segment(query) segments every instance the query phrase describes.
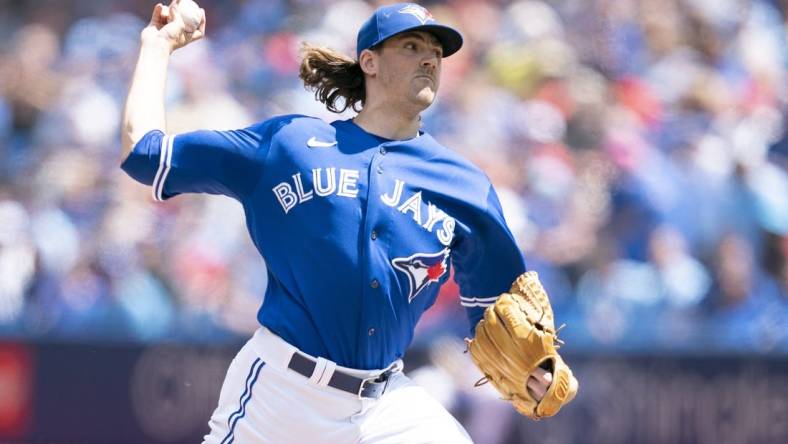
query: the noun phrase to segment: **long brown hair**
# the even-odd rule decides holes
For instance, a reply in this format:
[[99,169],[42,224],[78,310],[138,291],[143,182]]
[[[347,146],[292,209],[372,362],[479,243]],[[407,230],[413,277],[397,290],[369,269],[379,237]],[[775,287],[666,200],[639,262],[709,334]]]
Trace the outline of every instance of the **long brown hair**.
[[350,108],[359,113],[366,97],[364,75],[358,61],[331,49],[323,47],[318,47],[303,43],[301,48],[302,58],[299,76],[304,82],[304,87],[315,92],[315,98],[325,105],[330,112],[340,113]]

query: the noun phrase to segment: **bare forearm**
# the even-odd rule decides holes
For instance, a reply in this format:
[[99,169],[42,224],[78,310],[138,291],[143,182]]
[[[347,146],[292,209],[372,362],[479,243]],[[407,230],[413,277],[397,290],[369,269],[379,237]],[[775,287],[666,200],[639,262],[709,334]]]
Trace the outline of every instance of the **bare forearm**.
[[121,161],[126,158],[133,147],[147,132],[157,129],[165,131],[165,112],[164,101],[167,71],[171,49],[166,42],[155,39],[143,40],[124,109],[122,121],[122,148]]
[[178,10],[179,2],[174,0],[167,7],[160,3],[154,7],[150,23],[141,33],[141,47],[125,106],[121,124],[121,134],[122,146],[121,161],[126,159],[136,143],[147,133],[153,130],[165,131],[165,112],[164,101],[167,72],[170,54],[177,49],[200,39],[205,36],[205,11],[199,8],[199,28],[186,31],[186,26]]

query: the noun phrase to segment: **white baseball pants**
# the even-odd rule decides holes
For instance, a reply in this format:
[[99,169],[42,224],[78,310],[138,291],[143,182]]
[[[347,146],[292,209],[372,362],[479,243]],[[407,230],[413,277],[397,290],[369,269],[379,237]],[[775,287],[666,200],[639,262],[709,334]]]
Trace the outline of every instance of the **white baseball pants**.
[[[286,368],[295,348],[262,326],[243,347],[231,363],[221,390],[218,406],[210,419],[210,432],[204,439],[205,444],[249,444],[254,443],[277,444],[459,444],[472,442],[465,430],[438,402],[401,372],[392,375],[385,393],[378,399],[364,398],[324,385],[330,380],[333,363],[329,362],[327,366],[316,365],[315,373],[322,373],[309,378]],[[335,367],[362,379],[379,375],[384,370],[357,370]]]

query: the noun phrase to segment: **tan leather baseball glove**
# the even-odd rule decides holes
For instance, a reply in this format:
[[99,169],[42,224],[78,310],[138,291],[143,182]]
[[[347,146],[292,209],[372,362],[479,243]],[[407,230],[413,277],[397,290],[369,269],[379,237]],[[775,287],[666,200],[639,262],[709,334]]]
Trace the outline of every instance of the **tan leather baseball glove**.
[[[520,413],[534,419],[555,415],[561,408],[575,397],[579,383],[557,352],[559,340],[554,324],[553,312],[547,295],[539,280],[536,272],[531,271],[523,274],[516,279],[509,292],[501,295],[494,304],[485,310],[484,317],[476,326],[474,339],[466,339],[472,359],[488,380]],[[540,366],[553,374],[553,380],[543,398],[539,402],[530,394],[526,386],[530,374]]]

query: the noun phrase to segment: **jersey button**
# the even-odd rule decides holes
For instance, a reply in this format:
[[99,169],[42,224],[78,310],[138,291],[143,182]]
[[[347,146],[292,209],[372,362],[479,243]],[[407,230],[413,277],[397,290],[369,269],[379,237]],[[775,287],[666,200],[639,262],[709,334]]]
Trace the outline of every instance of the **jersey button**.
[[371,238],[372,240],[376,240],[378,235],[377,234],[377,233],[374,229],[371,233]]
[[383,168],[380,166],[377,167],[377,172],[378,174],[382,174],[383,172]]
[[375,328],[369,328],[368,333],[369,337],[370,336],[374,335],[376,331]]
[[378,288],[379,287],[379,283],[377,279],[373,279],[370,284],[370,286],[374,289]]
[[384,147],[380,147],[380,153],[381,155],[385,155],[386,153],[386,148]]

